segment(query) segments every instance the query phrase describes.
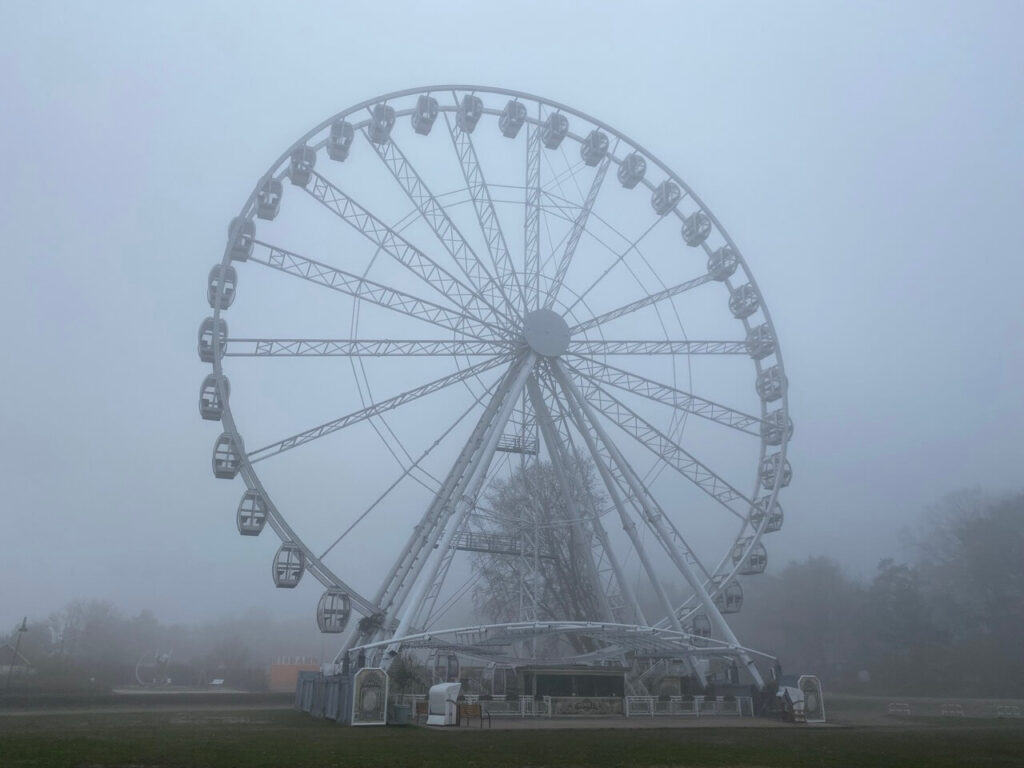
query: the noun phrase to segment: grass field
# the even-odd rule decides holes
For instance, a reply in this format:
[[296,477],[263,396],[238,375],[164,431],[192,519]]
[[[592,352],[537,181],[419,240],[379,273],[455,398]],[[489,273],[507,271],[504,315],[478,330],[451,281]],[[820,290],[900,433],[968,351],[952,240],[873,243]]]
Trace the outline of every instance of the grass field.
[[736,727],[708,722],[707,727],[532,730],[427,729],[422,727],[345,728],[287,709],[215,707],[210,708],[166,708],[115,712],[33,713],[0,715],[0,767],[11,768],[54,766],[70,767],[159,766],[302,768],[306,766],[477,766],[489,768],[512,766],[869,766],[1024,766],[1024,720],[912,718],[883,725],[755,727]]

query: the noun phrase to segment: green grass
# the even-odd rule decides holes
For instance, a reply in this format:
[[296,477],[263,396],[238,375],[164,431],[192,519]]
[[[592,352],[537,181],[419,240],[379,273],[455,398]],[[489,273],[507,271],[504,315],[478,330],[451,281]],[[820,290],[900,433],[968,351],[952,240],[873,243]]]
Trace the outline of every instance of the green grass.
[[349,766],[475,766],[497,768],[508,766],[941,766],[1020,766],[1024,761],[1024,729],[1019,722],[920,722],[908,727],[852,728],[729,728],[578,730],[430,730],[420,727],[346,728],[287,710],[222,710],[110,714],[36,715],[0,717],[0,765],[9,768],[56,766],[163,766],[273,768]]

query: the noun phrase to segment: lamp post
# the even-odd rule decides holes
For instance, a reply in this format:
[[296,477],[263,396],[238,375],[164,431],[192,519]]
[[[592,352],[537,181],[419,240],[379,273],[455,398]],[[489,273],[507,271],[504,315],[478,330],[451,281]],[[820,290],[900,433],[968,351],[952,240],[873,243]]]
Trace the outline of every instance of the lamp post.
[[12,673],[14,664],[18,656],[18,651],[23,634],[27,632],[27,615],[23,620],[22,624],[17,629],[17,636],[13,655],[10,662],[8,669],[7,684],[6,689],[8,693],[10,690]]

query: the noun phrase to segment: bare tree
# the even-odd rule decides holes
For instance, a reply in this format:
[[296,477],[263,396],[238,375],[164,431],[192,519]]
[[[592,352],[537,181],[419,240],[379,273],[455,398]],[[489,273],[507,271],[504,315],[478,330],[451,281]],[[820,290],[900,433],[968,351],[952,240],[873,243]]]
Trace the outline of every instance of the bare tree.
[[[601,616],[601,599],[594,575],[591,549],[593,537],[588,518],[601,508],[605,500],[597,490],[594,467],[591,463],[574,462],[567,468],[575,509],[564,496],[554,467],[548,462],[537,462],[521,468],[508,479],[494,484],[487,495],[488,513],[481,518],[487,532],[499,534],[522,554],[477,554],[474,564],[482,576],[474,592],[474,601],[478,611],[492,621],[515,621],[530,615],[537,620],[593,620]],[[583,643],[576,650],[585,650]]]

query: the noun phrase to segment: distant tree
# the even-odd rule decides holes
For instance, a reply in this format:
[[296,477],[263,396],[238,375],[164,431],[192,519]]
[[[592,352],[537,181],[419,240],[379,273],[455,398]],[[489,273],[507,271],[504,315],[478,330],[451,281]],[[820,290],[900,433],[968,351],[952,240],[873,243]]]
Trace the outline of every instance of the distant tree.
[[429,670],[409,653],[401,653],[393,661],[388,671],[391,684],[398,693],[419,693],[426,692],[430,685],[431,677]]
[[817,674],[830,684],[851,680],[863,665],[861,632],[865,603],[864,588],[849,577],[834,559],[814,555],[803,562],[791,562],[777,574],[746,581],[747,593],[741,614],[727,617],[745,644],[777,653],[785,672]]
[[930,510],[926,523],[913,539],[917,571],[936,622],[958,651],[960,674],[964,684],[974,686],[981,692],[1019,695],[1024,689],[1024,658],[1020,651],[1024,628],[1024,493],[995,499],[974,491],[962,491],[950,495]]
[[[601,600],[590,571],[592,536],[589,524],[575,517],[563,494],[553,466],[546,462],[537,462],[517,471],[508,479],[494,485],[487,497],[489,509],[486,530],[506,536],[510,542],[523,543],[531,554],[536,540],[536,561],[505,554],[478,554],[473,565],[482,575],[474,593],[474,601],[478,611],[494,622],[519,620],[524,598],[524,582],[535,600],[537,619],[592,620],[601,615]],[[604,503],[595,479],[596,471],[591,463],[578,462],[570,468],[575,503],[584,514],[597,510]],[[584,644],[576,639],[577,650],[584,650]]]

